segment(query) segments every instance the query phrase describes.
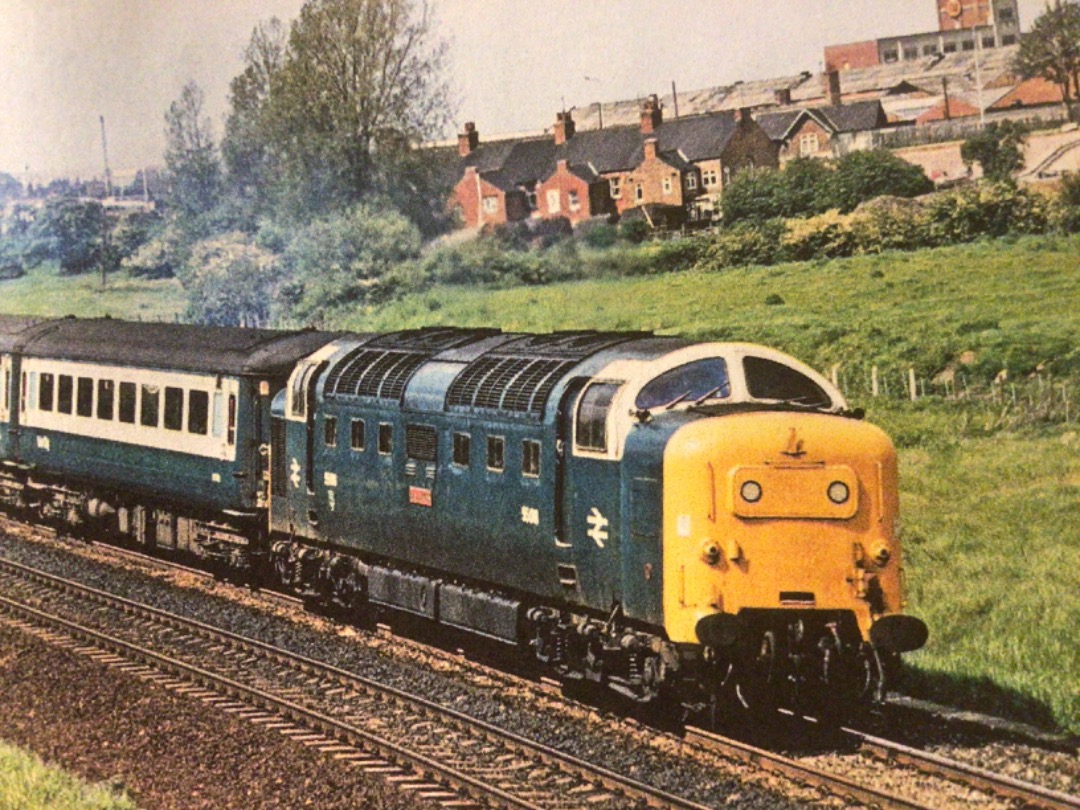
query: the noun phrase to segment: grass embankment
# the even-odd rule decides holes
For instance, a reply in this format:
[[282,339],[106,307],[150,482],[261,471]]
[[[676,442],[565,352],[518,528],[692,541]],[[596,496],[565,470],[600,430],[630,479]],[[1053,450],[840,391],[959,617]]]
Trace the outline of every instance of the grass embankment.
[[83,317],[99,317],[107,315],[128,320],[161,321],[175,321],[183,312],[187,304],[183,290],[176,279],[154,280],[130,277],[122,273],[110,274],[103,289],[99,274],[75,276],[62,276],[54,264],[35,267],[19,279],[0,281],[0,313],[53,317],[60,317],[71,314]]
[[46,765],[37,757],[0,741],[0,809],[23,810],[134,810],[135,804],[105,785],[88,785],[62,770]]
[[[932,633],[927,649],[912,656],[912,687],[918,694],[1080,731],[1080,538],[1080,443],[1077,423],[1080,359],[1080,236],[1000,240],[933,250],[708,273],[696,271],[504,289],[444,287],[418,293],[381,308],[360,310],[338,327],[377,331],[442,324],[539,331],[575,328],[649,330],[700,339],[740,339],[775,345],[825,370],[837,363],[850,398],[893,435],[900,449],[903,523],[911,612],[927,619]],[[865,375],[872,364],[891,371],[895,383],[909,365],[926,376],[964,357],[963,372],[972,380],[985,379],[1005,367],[1015,375],[1045,362],[1056,388],[1066,381],[1073,400],[1070,424],[1042,424],[1036,408],[1025,414],[996,405],[926,399],[914,404],[865,396]],[[24,279],[0,284],[0,310],[8,312],[142,315],[169,320],[184,307],[177,284],[137,281],[129,292],[117,278],[105,293],[96,293],[93,279],[65,279],[38,272]]]

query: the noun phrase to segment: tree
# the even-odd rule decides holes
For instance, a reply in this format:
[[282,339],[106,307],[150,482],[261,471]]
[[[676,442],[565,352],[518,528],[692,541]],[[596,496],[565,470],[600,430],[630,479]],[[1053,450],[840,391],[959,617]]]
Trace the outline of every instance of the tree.
[[921,168],[906,161],[885,149],[851,152],[836,160],[831,182],[830,204],[844,212],[851,211],[862,202],[884,195],[900,197],[915,197],[933,190],[933,185]]
[[1024,78],[1042,77],[1058,85],[1067,103],[1080,98],[1080,4],[1069,0],[1054,0],[1047,3],[1046,9],[1034,22],[1030,31],[1021,38],[1019,49],[1012,67]]
[[165,116],[167,145],[165,159],[169,180],[168,206],[187,222],[193,226],[216,205],[220,198],[221,182],[221,169],[209,119],[204,112],[204,93],[194,81],[189,81],[182,89],[180,97],[171,104]]
[[9,198],[16,199],[22,196],[22,186],[16,178],[5,172],[0,172],[0,201]]
[[977,162],[981,166],[984,176],[990,180],[1006,182],[1011,181],[1013,173],[1022,168],[1024,162],[1021,149],[1027,131],[1025,126],[1009,121],[991,123],[984,129],[968,138],[961,146],[961,156],[967,166]]
[[103,257],[104,235],[106,224],[104,209],[99,202],[71,199],[49,200],[43,211],[39,213],[30,229],[24,256],[26,263],[31,265],[47,260],[58,261],[62,274],[80,274],[99,268]]
[[784,189],[784,178],[781,171],[773,168],[762,167],[748,169],[736,174],[724,188],[721,202],[724,224],[730,224],[743,220],[761,221],[781,216],[785,214]]
[[302,220],[355,203],[371,193],[388,191],[396,182],[395,166],[416,146],[441,131],[451,112],[444,78],[445,44],[434,37],[430,8],[425,0],[307,0],[291,29],[281,68],[268,73],[268,96],[261,100],[262,74],[257,71],[234,89],[234,113],[253,100],[245,91],[254,90],[259,127],[252,137],[263,142],[246,145],[242,152],[273,156],[276,197],[287,212]]
[[198,242],[193,248],[181,280],[189,296],[187,316],[192,322],[223,326],[263,327],[269,323],[274,288],[280,277],[276,256],[253,245],[247,235],[236,231]]

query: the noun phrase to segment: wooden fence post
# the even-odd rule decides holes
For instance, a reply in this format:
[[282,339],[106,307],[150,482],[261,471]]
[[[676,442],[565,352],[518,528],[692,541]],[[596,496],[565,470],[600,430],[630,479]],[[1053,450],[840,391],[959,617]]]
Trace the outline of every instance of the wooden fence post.
[[918,391],[915,371],[913,367],[909,367],[908,374],[908,385],[910,394],[910,398],[914,403],[918,398]]
[[879,397],[879,386],[878,369],[876,365],[871,368],[871,393],[874,398]]

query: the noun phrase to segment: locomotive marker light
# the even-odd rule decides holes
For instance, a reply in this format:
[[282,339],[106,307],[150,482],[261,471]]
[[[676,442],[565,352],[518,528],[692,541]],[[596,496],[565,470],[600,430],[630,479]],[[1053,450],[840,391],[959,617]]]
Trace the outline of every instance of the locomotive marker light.
[[761,498],[763,493],[761,485],[758,482],[750,480],[743,483],[740,492],[743,499],[749,503],[757,503]]
[[829,486],[827,492],[827,496],[834,504],[841,505],[847,502],[850,496],[850,489],[843,481],[833,481]]

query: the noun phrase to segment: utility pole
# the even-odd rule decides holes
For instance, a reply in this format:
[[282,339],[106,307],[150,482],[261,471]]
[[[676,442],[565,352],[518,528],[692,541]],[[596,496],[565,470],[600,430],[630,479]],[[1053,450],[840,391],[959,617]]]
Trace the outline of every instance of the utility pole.
[[108,157],[105,121],[103,114],[99,116],[104,164],[106,187],[106,197],[113,197],[113,191],[111,173]]
[[[111,236],[108,215],[103,201],[101,217],[102,240],[101,253],[101,286],[103,290],[106,286],[108,265],[111,259]],[[103,115],[99,115],[104,163],[106,187],[106,199],[111,198],[113,194],[112,181],[108,158],[105,122]]]

